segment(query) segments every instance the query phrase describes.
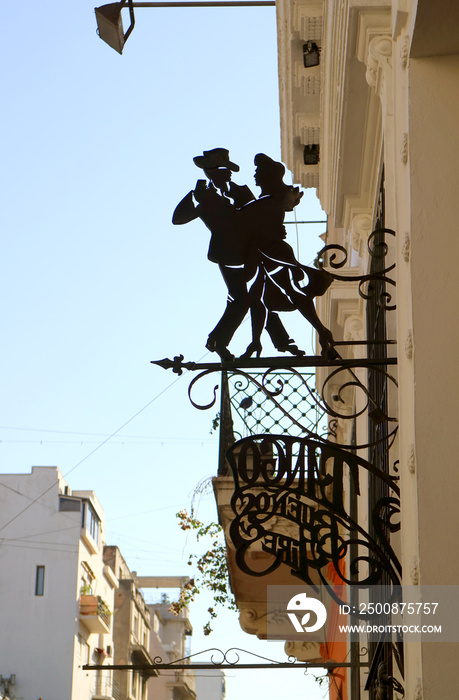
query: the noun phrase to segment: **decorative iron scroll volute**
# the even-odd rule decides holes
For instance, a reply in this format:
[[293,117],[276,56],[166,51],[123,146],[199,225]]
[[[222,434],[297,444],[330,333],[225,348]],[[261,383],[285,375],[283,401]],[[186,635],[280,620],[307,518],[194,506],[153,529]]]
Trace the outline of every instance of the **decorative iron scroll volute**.
[[385,235],[395,236],[395,230],[383,227],[378,227],[368,236],[367,247],[370,259],[381,261],[378,270],[365,275],[355,276],[342,276],[332,271],[345,267],[348,261],[347,251],[343,246],[336,244],[327,245],[317,254],[316,263],[319,269],[324,269],[325,260],[330,269],[329,273],[333,280],[340,280],[346,282],[358,282],[359,295],[366,300],[372,299],[377,295],[377,304],[386,311],[395,310],[396,306],[387,285],[391,288],[395,288],[395,280],[388,275],[395,270],[395,263],[384,266],[384,261],[390,248],[385,240]]
[[[330,562],[343,583],[363,587],[380,584],[383,572],[393,586],[399,585],[401,569],[399,561],[390,545],[388,533],[397,532],[400,526],[392,520],[399,511],[399,488],[395,479],[351,452],[338,448],[331,443],[285,435],[262,435],[245,438],[235,443],[227,452],[227,458],[234,475],[235,489],[231,504],[234,515],[230,528],[230,537],[236,549],[236,561],[242,571],[253,576],[264,576],[285,563],[291,570],[292,574],[308,584],[313,585],[311,572],[316,571],[323,584],[328,585],[324,570]],[[360,475],[364,470],[387,485],[392,495],[380,499],[374,506],[371,516],[376,536],[372,537],[351,515],[346,504],[345,492],[348,481],[346,468],[349,472],[356,497],[360,492]],[[253,546],[260,548],[272,557],[264,570],[255,569],[251,566],[250,553]],[[358,556],[349,561],[351,545],[358,545]],[[345,575],[342,563],[347,557],[349,565],[349,576]],[[366,571],[362,574],[359,570],[359,565]]]
[[[154,658],[152,664],[86,664],[82,666],[83,670],[120,670],[129,671],[136,670],[148,674],[155,671],[172,670],[186,670],[191,671],[239,669],[295,669],[324,668],[330,670],[342,668],[348,668],[352,665],[349,661],[337,662],[332,661],[320,662],[300,662],[295,658],[290,656],[287,661],[279,661],[236,647],[232,647],[224,651],[218,648],[214,647],[181,658],[164,662],[162,658],[158,656]],[[360,667],[368,667],[368,662],[362,660],[358,663]],[[241,661],[242,655],[247,655],[249,663]],[[210,656],[209,660],[202,660],[203,655]]]

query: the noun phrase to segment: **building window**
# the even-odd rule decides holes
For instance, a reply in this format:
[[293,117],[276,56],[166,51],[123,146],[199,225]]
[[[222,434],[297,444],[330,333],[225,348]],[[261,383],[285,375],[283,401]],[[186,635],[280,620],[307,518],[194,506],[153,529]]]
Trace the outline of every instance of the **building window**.
[[35,596],[43,596],[44,594],[45,567],[45,566],[41,565],[37,565],[36,570],[35,594]]
[[90,586],[92,582],[96,577],[94,573],[87,562],[82,560],[81,564],[82,572],[82,580],[83,578],[85,585],[87,582]]
[[90,653],[90,647],[82,636],[82,635],[78,634],[78,641],[77,650],[78,656],[82,664],[86,664],[89,663]]
[[91,536],[94,541],[98,544],[99,542],[100,524],[100,520],[91,504],[88,502],[83,502],[82,515],[82,527],[86,529]]
[[160,637],[160,623],[157,615],[155,614],[157,613],[153,613],[152,626],[155,633]]
[[59,511],[68,512],[80,512],[81,508],[81,503],[80,499],[66,497],[61,495],[59,498]]
[[137,673],[134,671],[132,675],[132,695],[135,699],[137,695]]

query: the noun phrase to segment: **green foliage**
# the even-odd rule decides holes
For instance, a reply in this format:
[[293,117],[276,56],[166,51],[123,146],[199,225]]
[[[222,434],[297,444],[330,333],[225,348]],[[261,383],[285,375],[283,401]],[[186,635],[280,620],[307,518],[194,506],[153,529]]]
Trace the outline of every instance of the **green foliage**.
[[[237,610],[236,602],[230,590],[226,560],[226,552],[222,528],[218,523],[212,522],[206,525],[189,514],[186,510],[181,510],[177,515],[181,529],[185,531],[194,530],[197,542],[206,537],[208,549],[202,555],[190,554],[188,562],[188,566],[196,566],[198,573],[185,586],[182,590],[178,601],[171,604],[170,610],[178,614],[192,602],[203,588],[212,592],[216,608],[224,606],[231,610]],[[217,617],[217,613],[214,607],[208,607],[210,619],[203,627],[204,634],[209,635],[212,631],[209,621]]]
[[220,424],[220,412],[218,412],[212,421],[212,429],[210,430],[210,434],[213,434],[218,428]]

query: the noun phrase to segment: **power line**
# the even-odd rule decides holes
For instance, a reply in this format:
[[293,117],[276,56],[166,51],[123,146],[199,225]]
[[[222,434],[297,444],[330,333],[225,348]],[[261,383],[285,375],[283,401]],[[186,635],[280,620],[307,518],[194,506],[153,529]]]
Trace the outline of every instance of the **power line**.
[[174,504],[160,508],[156,508],[141,512],[137,512],[114,517],[115,518],[106,519],[106,523],[112,522],[113,520],[117,520],[126,518],[135,517],[148,514],[166,510],[171,510],[177,508],[181,508],[186,506],[188,502],[182,502],[178,504]]
[[[89,436],[90,437],[110,437],[108,433],[103,433],[65,430],[29,428],[9,426],[0,426],[0,430],[7,430],[23,432],[49,433],[59,435]],[[166,442],[173,441],[179,443],[183,443],[194,442],[199,443],[204,441],[202,439],[190,437],[166,436],[132,435],[124,435],[121,439],[127,441],[136,440],[149,441]],[[51,441],[37,440],[24,441],[18,440],[0,440],[1,443],[22,442],[49,442]],[[79,444],[79,440],[74,442]],[[71,442],[69,441],[61,441],[64,442]],[[123,444],[121,442],[116,444]]]
[[[211,438],[200,439],[161,438],[150,438],[143,442],[130,440],[114,441],[110,444],[121,446],[138,445],[157,445],[162,446],[165,444],[179,444],[184,445],[188,444],[201,445],[214,442]],[[99,444],[99,441],[79,440],[39,440],[0,440],[0,444],[41,444],[39,445],[50,444],[82,445]]]
[[[112,438],[116,435],[136,418],[182,378],[184,375],[179,376],[164,389],[145,405],[126,421],[117,429],[112,433],[63,475],[63,478],[65,478],[100,449]],[[0,528],[0,532],[12,523],[50,491],[60,482],[57,479],[51,486],[38,496],[8,521]],[[198,361],[200,361],[209,353],[207,353]]]
[[24,535],[22,537],[14,538],[2,538],[0,541],[4,542],[13,541],[23,541],[28,539],[28,538],[41,536],[42,535],[53,534],[57,532],[61,532],[69,530],[81,530],[81,525],[79,524],[77,525],[73,525],[66,528],[61,527],[43,532]]
[[[31,502],[29,505],[32,505],[38,499],[33,500],[29,495],[22,492],[0,481],[0,486]],[[49,505],[45,503],[40,503],[40,506],[49,510],[54,513],[56,510]],[[69,513],[61,513],[67,518],[69,518]],[[37,533],[33,533],[29,536],[33,536]]]
[[47,551],[51,552],[72,553],[78,553],[78,547],[70,545],[64,549],[65,545],[61,542],[58,546],[54,545],[48,546],[42,546],[38,543],[34,546],[30,543],[16,543],[16,544],[6,541],[0,540],[0,547],[12,547],[20,549],[33,550]]

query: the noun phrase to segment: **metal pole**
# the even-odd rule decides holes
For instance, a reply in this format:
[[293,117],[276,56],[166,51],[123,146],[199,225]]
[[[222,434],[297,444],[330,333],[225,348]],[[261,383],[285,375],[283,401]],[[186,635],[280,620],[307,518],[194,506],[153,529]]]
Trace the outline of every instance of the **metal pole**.
[[194,0],[190,2],[183,1],[159,2],[134,2],[129,6],[136,8],[144,8],[179,7],[229,7],[252,6],[275,6],[276,4],[275,0],[222,0],[196,1]]
[[[355,665],[350,662],[332,662],[312,663],[308,662],[300,663],[280,662],[269,664],[215,664],[211,663],[195,664],[158,664],[154,665],[120,664],[107,665],[105,664],[83,665],[82,670],[128,670],[139,671],[172,670],[190,670],[197,669],[202,670],[221,669],[225,670],[269,669],[294,669],[322,668],[326,669],[345,668],[349,668]],[[363,662],[358,664],[359,667],[368,667],[369,663]]]
[[327,220],[313,220],[309,221],[283,221],[284,225],[291,225],[306,224],[310,224],[327,223]]
[[219,362],[200,363],[183,361],[183,356],[179,356],[171,360],[167,358],[149,362],[165,369],[170,369],[181,374],[183,370],[199,371],[203,370],[218,371],[222,369],[232,370],[237,369],[258,369],[262,368],[279,369],[289,369],[293,367],[341,367],[350,369],[361,367],[367,368],[373,365],[380,366],[397,365],[397,359],[389,357],[382,359],[363,358],[359,359],[330,359],[320,356],[302,356],[262,358],[250,358],[244,359],[238,358],[218,363]]

